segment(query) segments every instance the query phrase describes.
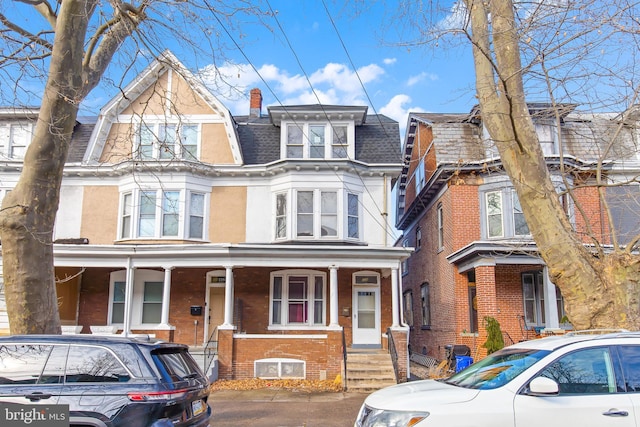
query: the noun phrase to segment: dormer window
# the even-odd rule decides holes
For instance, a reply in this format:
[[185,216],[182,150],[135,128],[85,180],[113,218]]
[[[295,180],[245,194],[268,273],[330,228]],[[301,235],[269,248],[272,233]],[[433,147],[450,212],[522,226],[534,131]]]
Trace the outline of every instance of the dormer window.
[[308,158],[311,159],[340,159],[353,157],[352,143],[349,142],[354,138],[349,136],[353,133],[353,127],[346,123],[337,124],[335,123],[314,123],[296,122],[287,124],[282,127],[285,134],[281,140],[286,141],[284,148],[284,157],[292,159]]

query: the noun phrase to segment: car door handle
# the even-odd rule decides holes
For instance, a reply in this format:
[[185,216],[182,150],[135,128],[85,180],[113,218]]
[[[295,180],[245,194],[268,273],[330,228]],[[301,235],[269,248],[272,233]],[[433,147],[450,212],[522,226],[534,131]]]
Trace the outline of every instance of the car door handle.
[[38,401],[42,399],[49,399],[51,396],[51,394],[47,394],[39,392],[34,392],[34,393],[26,395],[25,394],[25,398],[29,399],[31,401]]
[[615,409],[611,409],[603,413],[603,415],[607,416],[616,417],[625,417],[629,415],[630,414],[626,411],[623,411]]

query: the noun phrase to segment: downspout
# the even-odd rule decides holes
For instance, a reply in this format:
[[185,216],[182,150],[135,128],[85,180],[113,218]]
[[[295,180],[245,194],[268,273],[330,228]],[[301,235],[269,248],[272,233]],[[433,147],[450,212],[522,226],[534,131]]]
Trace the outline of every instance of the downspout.
[[384,192],[383,196],[384,200],[383,202],[384,210],[381,214],[383,217],[384,222],[383,241],[383,245],[386,247],[388,243],[387,237],[388,235],[388,226],[389,228],[388,221],[388,192],[390,191],[387,187],[388,178],[386,172],[383,177],[384,183]]

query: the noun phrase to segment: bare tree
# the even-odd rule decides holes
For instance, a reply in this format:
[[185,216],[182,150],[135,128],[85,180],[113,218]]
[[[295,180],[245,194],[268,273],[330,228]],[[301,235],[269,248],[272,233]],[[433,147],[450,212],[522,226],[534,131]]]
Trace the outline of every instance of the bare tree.
[[[156,54],[166,49],[167,40],[174,40],[184,48],[200,49],[200,55],[214,63],[225,47],[217,45],[219,34],[241,16],[260,16],[260,12],[248,1],[238,0],[234,4],[204,0],[182,1],[143,0],[127,2],[119,0],[17,0],[0,5],[0,79],[5,87],[12,87],[14,95],[29,93],[28,83],[46,81],[44,92],[35,96],[40,108],[32,140],[25,154],[22,172],[16,187],[4,198],[0,215],[4,283],[11,333],[61,333],[54,279],[52,236],[64,167],[80,104],[99,83],[113,59],[120,58],[125,72],[142,52]],[[111,81],[120,87],[122,79]]]
[[[461,0],[443,14],[433,1],[428,7],[422,2],[404,3],[405,11],[419,11],[420,21],[411,28],[420,28],[419,36],[406,44],[442,45],[446,41],[464,42],[472,50],[475,73],[475,90],[483,123],[515,188],[530,230],[553,281],[561,290],[570,321],[578,329],[603,328],[622,328],[637,329],[640,318],[640,265],[638,229],[622,230],[613,213],[614,194],[624,195],[628,203],[640,204],[638,189],[638,79],[637,68],[640,4],[634,0],[584,1],[563,0],[523,2],[511,0]],[[560,170],[563,180],[562,193],[554,183],[537,134],[529,102],[539,99],[553,107],[555,127],[559,130],[564,108],[586,108],[585,121],[598,118],[593,113],[618,112],[609,116],[599,115],[607,129],[591,138],[592,163],[580,170],[572,169],[564,162],[569,152],[566,141],[559,139]],[[588,189],[595,190],[600,198],[596,211],[581,203],[579,193]],[[566,195],[572,199],[576,217],[570,219],[562,202]],[[597,232],[593,221],[603,211],[603,224]]]

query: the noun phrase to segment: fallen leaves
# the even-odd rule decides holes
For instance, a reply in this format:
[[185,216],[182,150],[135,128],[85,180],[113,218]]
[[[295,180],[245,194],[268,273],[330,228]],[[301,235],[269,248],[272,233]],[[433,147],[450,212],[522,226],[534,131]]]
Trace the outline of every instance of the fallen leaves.
[[337,382],[333,380],[311,380],[289,379],[283,379],[271,380],[255,378],[250,379],[230,380],[217,380],[211,384],[211,391],[222,390],[248,390],[267,389],[271,388],[297,391],[316,392],[339,392],[343,390],[341,382]]

